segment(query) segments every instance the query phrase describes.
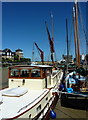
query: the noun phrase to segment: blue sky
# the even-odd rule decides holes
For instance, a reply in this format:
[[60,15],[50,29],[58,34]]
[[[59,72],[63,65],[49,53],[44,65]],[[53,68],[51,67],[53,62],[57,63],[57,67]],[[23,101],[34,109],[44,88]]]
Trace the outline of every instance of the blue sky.
[[[49,55],[50,51],[48,39],[45,26],[45,21],[47,21],[50,33],[51,35],[51,20],[50,13],[52,12],[54,16],[54,43],[57,59],[58,60],[60,60],[62,58],[62,54],[66,54],[66,27],[65,22],[66,18],[68,19],[68,23],[69,35],[70,37],[70,31],[72,19],[72,9],[73,3],[71,2],[11,2],[13,3],[9,2],[5,3],[4,1],[2,8],[2,49],[6,48],[10,48],[13,52],[14,51],[19,48],[22,49],[24,53],[24,57],[30,58],[32,57],[33,41],[35,41],[44,52],[45,60],[48,60]],[[85,23],[86,11],[85,3],[84,3],[80,4],[84,24],[85,27]],[[72,33],[71,48],[70,52],[73,56],[74,54],[74,46],[73,35]],[[35,47],[35,59],[40,60],[40,59],[37,51]],[[85,40],[81,39],[84,51],[85,53]],[[83,37],[84,36],[80,37],[83,38]]]

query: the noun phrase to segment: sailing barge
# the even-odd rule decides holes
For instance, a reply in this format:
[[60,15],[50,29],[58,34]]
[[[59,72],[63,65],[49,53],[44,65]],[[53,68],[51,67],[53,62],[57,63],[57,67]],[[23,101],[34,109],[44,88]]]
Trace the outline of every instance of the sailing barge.
[[[76,68],[73,72],[69,73],[68,72],[68,65],[69,61],[67,59],[67,74],[64,82],[65,86],[65,90],[66,91],[62,92],[62,96],[61,99],[62,103],[65,103],[65,105],[68,104],[75,107],[79,108],[88,109],[88,71],[85,71],[80,65],[80,51],[79,42],[78,27],[78,2],[76,1],[73,7],[73,14],[74,30],[74,38],[75,48],[76,64]],[[68,49],[67,52],[67,56],[69,55],[68,53]],[[68,38],[67,39],[68,41]]]

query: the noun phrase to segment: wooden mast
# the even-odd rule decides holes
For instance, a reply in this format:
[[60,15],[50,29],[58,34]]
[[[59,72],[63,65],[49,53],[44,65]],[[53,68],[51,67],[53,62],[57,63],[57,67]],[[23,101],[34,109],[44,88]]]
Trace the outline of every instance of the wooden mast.
[[50,35],[48,28],[47,22],[45,20],[46,30],[48,35],[48,39],[49,41],[51,54],[51,59],[54,66],[54,51],[55,53],[54,48],[54,44]]
[[78,5],[76,0],[75,3],[75,4],[73,8],[73,13],[74,27],[74,38],[75,48],[75,52],[76,62],[76,66],[79,67],[80,65],[80,49],[79,42],[78,29]]
[[[52,30],[52,39],[51,37],[53,44],[53,48],[54,46],[54,26],[53,15],[51,11],[51,18]],[[55,50],[52,54],[53,60],[53,64],[56,64],[54,63],[55,61]]]

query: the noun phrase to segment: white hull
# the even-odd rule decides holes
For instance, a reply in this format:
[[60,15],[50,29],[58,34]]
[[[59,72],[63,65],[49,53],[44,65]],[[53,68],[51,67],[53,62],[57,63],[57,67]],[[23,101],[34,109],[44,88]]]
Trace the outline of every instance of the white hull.
[[[0,106],[0,110],[1,108],[0,114],[2,114],[2,119],[11,119],[24,118],[28,119],[39,118],[44,118],[51,108],[53,108],[52,105],[54,106],[55,102],[56,101],[58,97],[57,96],[53,90],[58,88],[59,85],[63,75],[62,71],[56,72],[54,70],[54,74],[50,76],[47,76],[47,88],[45,88],[45,78],[40,79],[25,79],[25,84],[23,84],[23,80],[22,79],[10,78],[9,81],[9,88],[2,90],[1,89],[2,97],[2,104]],[[25,89],[20,89],[23,87],[28,89],[28,91]],[[18,89],[13,89],[13,88],[17,88]],[[22,94],[21,92],[22,90]],[[23,91],[24,90],[26,91]]]

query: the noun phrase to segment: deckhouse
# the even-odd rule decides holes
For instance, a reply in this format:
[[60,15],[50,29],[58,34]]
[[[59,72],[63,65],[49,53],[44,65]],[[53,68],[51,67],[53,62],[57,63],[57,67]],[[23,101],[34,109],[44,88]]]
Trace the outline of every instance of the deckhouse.
[[[9,86],[10,88],[17,87],[22,87],[20,86],[26,87],[30,89],[34,89],[32,90],[36,89],[38,90],[46,88],[50,88],[56,84],[59,78],[56,77],[58,77],[58,73],[56,74],[57,71],[56,70],[52,70],[52,66],[44,65],[20,65],[20,66],[18,65],[16,66],[10,67],[9,70]],[[53,78],[54,75],[54,80]],[[52,73],[52,77],[51,75]]]

